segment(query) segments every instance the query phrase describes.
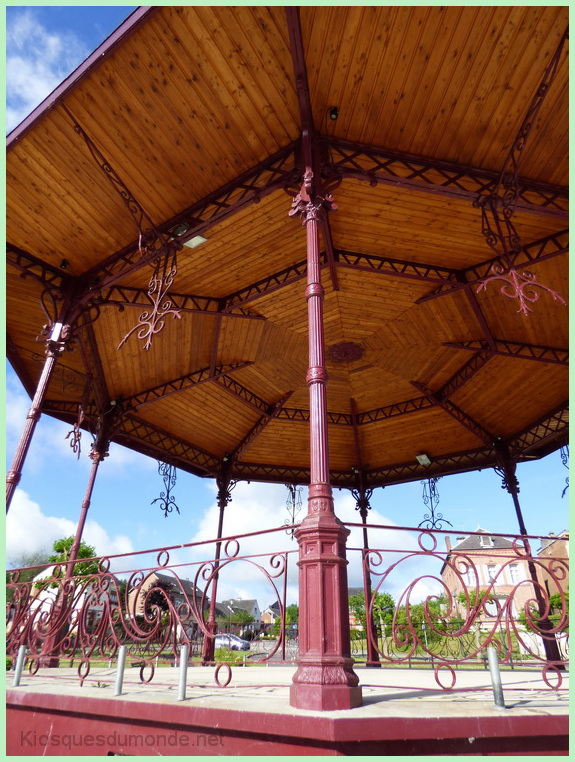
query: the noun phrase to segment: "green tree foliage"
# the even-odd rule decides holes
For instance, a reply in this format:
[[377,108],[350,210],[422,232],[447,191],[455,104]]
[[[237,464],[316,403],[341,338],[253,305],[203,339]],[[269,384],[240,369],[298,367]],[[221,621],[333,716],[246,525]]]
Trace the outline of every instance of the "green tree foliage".
[[[297,604],[291,604],[286,607],[285,613],[286,617],[286,630],[291,625],[297,624],[299,619],[299,608]],[[273,624],[271,630],[273,635],[279,636],[281,629],[281,619],[277,618]]]
[[[470,610],[474,608],[477,600],[479,601],[478,608],[486,601],[489,601],[494,599],[493,593],[489,593],[485,590],[479,592],[479,598],[476,590],[472,590],[468,592],[468,599],[466,598],[466,594],[463,592],[458,595],[457,600],[465,606],[469,605]],[[469,601],[469,604],[466,602]]]
[[[71,549],[75,538],[71,536],[54,542],[52,555],[47,559],[49,563],[59,564],[68,560],[70,556]],[[97,574],[99,569],[97,560],[74,563],[73,576],[87,576]],[[88,545],[83,541],[81,541],[77,555],[77,559],[89,559],[93,558],[97,555],[94,547]]]
[[146,603],[145,611],[148,616],[152,615],[155,609],[158,608],[163,612],[167,612],[169,609],[169,602],[171,598],[171,585],[167,580],[159,579],[155,579],[150,587],[145,599]]
[[[246,611],[242,609],[236,609],[233,613],[228,616],[224,615],[218,615],[216,618],[216,622],[224,624],[228,623],[237,624],[235,623],[246,624],[255,621],[253,616]],[[209,615],[209,609],[205,618],[207,619]]]
[[[385,630],[386,635],[391,634],[391,629],[395,607],[395,602],[392,596],[387,593],[376,593],[373,602],[372,610],[374,623],[379,637],[381,635],[382,623]],[[363,592],[349,596],[349,607],[350,613],[354,616],[357,623],[365,630],[366,624],[366,619],[365,602]],[[375,591],[371,591],[372,599]]]
[[[18,580],[18,584],[31,581],[41,570],[35,567],[41,566],[48,563],[48,551],[41,551],[37,553],[21,556],[15,559],[12,564],[14,569],[21,569]],[[14,589],[7,587],[6,594],[6,599],[8,603],[13,600],[14,593]],[[9,570],[6,574],[6,584],[9,585],[12,574]]]

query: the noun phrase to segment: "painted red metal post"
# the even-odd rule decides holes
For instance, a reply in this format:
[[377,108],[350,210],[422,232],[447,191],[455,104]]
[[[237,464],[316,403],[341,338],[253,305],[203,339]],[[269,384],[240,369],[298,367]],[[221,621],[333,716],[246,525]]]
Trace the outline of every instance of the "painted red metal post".
[[[521,534],[524,538],[525,551],[528,557],[527,564],[539,610],[539,618],[538,626],[543,631],[551,631],[554,627],[545,613],[547,608],[542,592],[542,587],[538,579],[536,566],[531,559],[531,549],[518,497],[519,489],[519,484],[516,474],[516,464],[511,457],[506,446],[499,443],[497,447],[500,465],[496,470],[502,478],[502,487],[511,494],[517,517]],[[565,669],[556,639],[554,635],[542,638],[547,660],[561,670]]]
[[351,469],[356,473],[356,488],[352,490],[352,494],[356,500],[356,508],[360,513],[362,521],[363,543],[362,564],[366,626],[367,660],[367,667],[381,667],[377,646],[377,631],[373,617],[373,609],[370,610],[371,594],[371,577],[369,565],[369,547],[367,527],[367,513],[370,508],[370,499],[374,489],[366,489],[366,479],[358,427],[358,417],[355,399],[350,398],[350,403],[357,463],[357,467]]
[[55,628],[43,643],[42,648],[44,656],[40,662],[43,667],[59,667],[60,644],[68,632],[68,620],[71,607],[71,602],[74,596],[74,585],[73,581],[75,564],[81,543],[99,464],[108,456],[108,450],[110,442],[110,419],[102,415],[99,421],[98,432],[89,456],[92,462],[88,483],[83,501],[74,539],[69,554],[64,577],[65,581],[63,586],[59,591],[54,607],[56,620],[62,623],[61,627]]
[[57,321],[53,326],[51,334],[47,342],[46,352],[47,356],[44,365],[33,400],[28,412],[24,428],[10,469],[7,474],[6,485],[6,512],[8,512],[15,490],[20,481],[23,467],[36,425],[41,415],[41,410],[55,364],[65,349],[66,343],[70,336],[70,326]]
[[216,609],[219,572],[219,562],[221,555],[221,538],[223,534],[223,524],[225,508],[231,500],[230,490],[236,485],[230,478],[232,458],[223,461],[221,474],[217,477],[218,493],[217,498],[219,509],[219,515],[213,575],[210,596],[210,603],[207,627],[208,632],[204,636],[202,652],[202,665],[214,664],[216,625]]
[[291,705],[298,708],[320,710],[352,708],[361,704],[361,690],[358,678],[353,671],[350,650],[347,568],[345,545],[349,532],[335,516],[329,470],[326,388],[327,381],[323,326],[323,295],[319,251],[319,220],[332,205],[330,198],[311,197],[313,175],[309,167],[305,174],[301,192],[294,200],[291,217],[301,213],[306,227],[308,264],[306,296],[308,304],[309,366],[307,377],[310,399],[310,477],[308,513],[295,533],[299,546],[299,618],[298,627],[299,647],[298,668],[293,678],[290,695]]

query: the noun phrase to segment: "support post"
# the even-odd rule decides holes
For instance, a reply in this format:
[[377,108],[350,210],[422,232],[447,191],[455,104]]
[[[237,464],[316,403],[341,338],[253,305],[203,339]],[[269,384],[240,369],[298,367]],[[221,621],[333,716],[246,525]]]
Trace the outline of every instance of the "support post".
[[377,629],[374,621],[373,612],[370,608],[372,594],[371,579],[369,564],[369,547],[367,527],[367,512],[370,508],[369,498],[372,490],[366,490],[365,486],[364,473],[358,469],[356,470],[357,488],[351,491],[356,500],[356,508],[359,512],[362,522],[363,541],[362,556],[363,587],[366,622],[367,660],[366,666],[373,668],[381,667],[377,646]]
[[356,475],[356,488],[352,490],[352,494],[356,500],[356,508],[360,513],[362,521],[363,542],[362,557],[362,564],[365,614],[366,618],[367,667],[381,667],[377,646],[377,631],[373,616],[373,609],[370,613],[371,591],[371,578],[369,566],[369,548],[367,528],[367,513],[370,508],[370,499],[374,489],[366,489],[366,479],[358,428],[357,408],[355,399],[350,398],[350,403],[354,435],[354,440],[357,462],[357,466],[352,468]]
[[294,200],[290,216],[302,214],[307,236],[307,288],[309,343],[309,366],[307,376],[310,399],[310,477],[308,513],[295,533],[299,546],[299,648],[298,667],[293,679],[290,694],[291,705],[298,708],[316,710],[331,710],[355,707],[361,705],[361,690],[350,653],[348,592],[345,547],[349,532],[335,516],[329,470],[326,387],[327,381],[323,326],[323,297],[319,253],[319,222],[326,209],[334,208],[330,197],[321,198],[312,191],[313,173],[308,164],[301,190]]
[[505,705],[497,652],[493,646],[487,646],[487,654],[490,673],[494,697],[494,702],[496,707],[505,709]]
[[[516,474],[516,464],[511,457],[507,447],[502,443],[497,443],[499,467],[494,470],[502,477],[502,488],[507,490],[511,495],[519,524],[520,534],[523,535],[525,550],[528,558],[527,564],[539,610],[539,617],[538,626],[543,631],[551,631],[553,626],[545,612],[547,608],[541,590],[541,586],[538,580],[536,566],[532,559],[532,553],[518,497],[519,489],[519,484]],[[542,638],[547,661],[551,663],[559,670],[565,669],[555,636],[551,635]]]
[[210,605],[207,626],[208,633],[204,635],[201,665],[214,664],[216,625],[216,608],[219,571],[219,563],[221,555],[221,540],[223,533],[223,524],[225,508],[231,500],[230,492],[235,484],[231,479],[232,459],[230,455],[223,459],[220,475],[215,479],[218,486],[217,498],[219,510],[219,515],[213,577],[211,586]]
[[67,561],[63,584],[59,591],[54,606],[53,617],[62,623],[60,627],[53,628],[52,632],[45,640],[42,647],[43,656],[40,664],[45,667],[59,667],[60,644],[68,632],[68,619],[70,611],[71,601],[74,596],[74,569],[81,543],[95,481],[99,465],[107,455],[111,436],[112,420],[117,410],[113,407],[109,412],[100,416],[98,424],[98,431],[89,456],[92,462],[88,483],[83,501],[75,535]]
[[6,513],[8,512],[15,490],[20,481],[23,467],[36,425],[41,415],[42,407],[55,364],[64,351],[71,334],[70,326],[60,322],[54,322],[51,332],[46,344],[46,358],[36,391],[27,415],[24,428],[10,469],[7,474]]

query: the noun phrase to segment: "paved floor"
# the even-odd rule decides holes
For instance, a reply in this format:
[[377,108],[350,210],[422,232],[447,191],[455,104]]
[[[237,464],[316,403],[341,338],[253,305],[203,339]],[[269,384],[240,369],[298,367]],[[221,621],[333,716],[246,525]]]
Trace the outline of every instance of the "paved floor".
[[[564,676],[560,689],[552,690],[545,684],[540,671],[505,671],[501,673],[506,709],[495,708],[489,672],[485,670],[461,670],[456,672],[456,683],[451,691],[440,690],[431,669],[370,669],[355,665],[363,690],[363,706],[342,712],[323,712],[321,716],[334,716],[383,717],[471,717],[502,715],[560,715],[568,713],[568,672]],[[232,669],[230,685],[221,688],[214,680],[214,667],[189,667],[187,675],[186,704],[204,707],[258,712],[309,715],[315,712],[290,708],[289,688],[295,668],[289,665],[236,667]],[[81,687],[76,669],[61,668],[56,670],[42,669],[34,676],[24,673],[18,691],[101,698],[119,699],[114,697],[115,669],[101,668],[93,669]],[[152,681],[147,684],[140,683],[140,669],[131,667],[125,672],[122,700],[168,704],[177,702],[179,670],[168,666],[157,669]],[[442,669],[440,675],[444,684],[451,685],[452,677],[448,670]],[[228,677],[228,668],[223,665],[218,674],[219,682],[224,684]],[[549,681],[556,685],[556,675],[549,675]]]

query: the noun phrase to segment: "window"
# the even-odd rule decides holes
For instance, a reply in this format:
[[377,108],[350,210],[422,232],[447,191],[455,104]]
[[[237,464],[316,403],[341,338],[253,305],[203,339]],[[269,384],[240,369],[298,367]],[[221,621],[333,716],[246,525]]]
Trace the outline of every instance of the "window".
[[490,583],[494,581],[498,571],[498,566],[494,564],[488,564],[487,567],[488,578],[488,582]]
[[519,571],[518,564],[510,564],[508,568],[509,573],[510,583],[516,585],[519,581]]

